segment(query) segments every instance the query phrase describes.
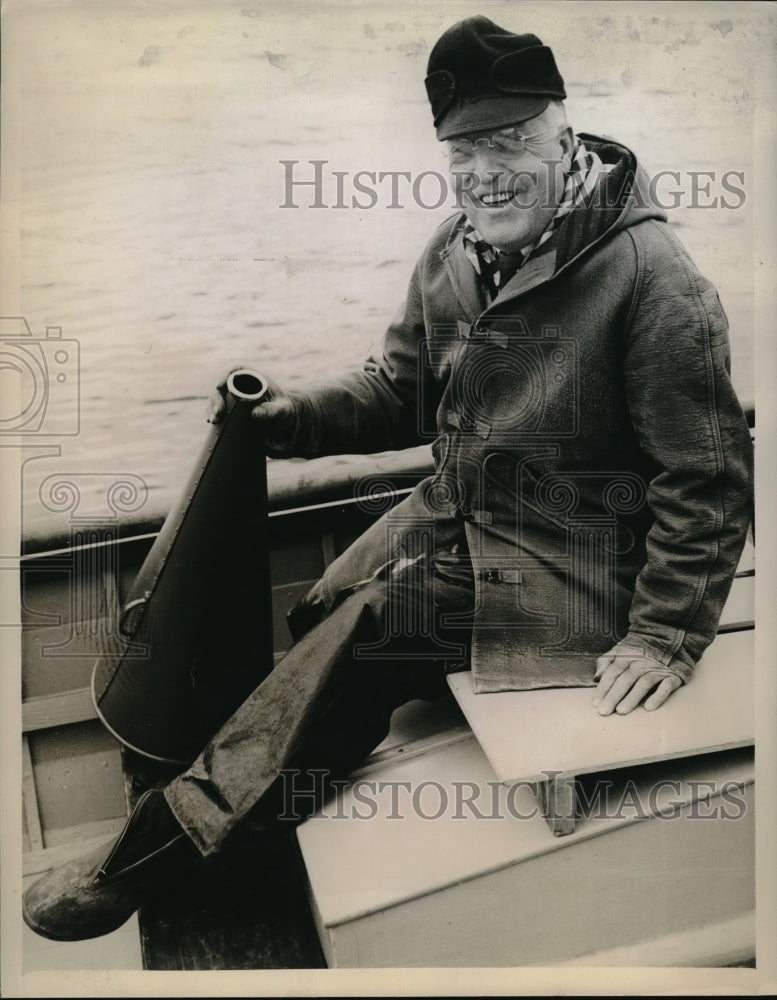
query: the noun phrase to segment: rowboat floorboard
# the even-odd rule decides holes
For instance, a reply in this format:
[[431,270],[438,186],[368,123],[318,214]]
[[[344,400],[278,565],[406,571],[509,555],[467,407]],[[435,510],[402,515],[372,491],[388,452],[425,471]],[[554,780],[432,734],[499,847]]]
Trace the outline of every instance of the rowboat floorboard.
[[264,844],[260,839],[203,862],[198,871],[186,875],[169,895],[162,900],[145,905],[140,915],[141,940],[144,968],[153,970],[307,969],[326,967],[299,873],[296,842],[288,836],[279,841]]
[[[296,837],[290,829],[273,835],[249,829],[224,851],[203,861],[166,886],[164,891],[144,905],[139,912],[140,942],[144,969],[157,971],[188,970],[311,969],[326,966],[307,898]],[[128,750],[123,751],[128,801],[130,807],[146,788],[162,786],[175,775],[175,770],[144,759]]]

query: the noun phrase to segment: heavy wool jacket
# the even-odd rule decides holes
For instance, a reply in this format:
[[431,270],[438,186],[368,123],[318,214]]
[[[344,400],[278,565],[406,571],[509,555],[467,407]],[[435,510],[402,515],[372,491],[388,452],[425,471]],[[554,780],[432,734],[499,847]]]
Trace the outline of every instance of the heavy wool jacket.
[[649,200],[646,182],[632,152],[611,141],[583,134],[585,145],[613,165],[587,203],[576,209],[487,305],[462,243],[463,214],[450,218],[435,232],[413,273],[406,301],[386,333],[382,356],[331,384],[292,394],[299,420],[288,454],[317,455],[403,448],[432,438],[436,473],[409,502],[439,518],[463,519],[477,593],[472,646],[472,668],[476,691],[593,683],[595,659],[621,638],[646,650],[685,681],[716,631],[751,517],[752,449],[747,424],[731,384],[727,321],[714,287],[700,275],[661,212]]

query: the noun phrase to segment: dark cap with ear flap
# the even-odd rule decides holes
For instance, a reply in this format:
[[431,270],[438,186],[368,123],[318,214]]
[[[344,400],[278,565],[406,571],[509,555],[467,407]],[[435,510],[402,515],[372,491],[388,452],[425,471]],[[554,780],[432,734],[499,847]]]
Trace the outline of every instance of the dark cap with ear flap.
[[446,31],[436,43],[430,55],[425,83],[433,114],[438,139],[443,140],[458,135],[520,123],[542,113],[551,101],[566,99],[566,93],[551,50],[534,34],[517,35],[499,27],[483,16],[476,16],[460,22]]

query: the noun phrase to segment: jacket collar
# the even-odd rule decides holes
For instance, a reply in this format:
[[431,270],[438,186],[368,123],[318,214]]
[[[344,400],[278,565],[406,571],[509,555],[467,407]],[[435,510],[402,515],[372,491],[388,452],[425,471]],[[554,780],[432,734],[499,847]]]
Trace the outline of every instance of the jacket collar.
[[467,319],[472,323],[483,311],[487,305],[478,275],[465,253],[463,241],[463,232],[466,216],[462,214],[454,222],[453,228],[443,249],[440,254],[458,301],[464,312]]
[[463,230],[466,217],[463,213],[455,219],[441,256],[458,300],[468,319],[473,322],[492,307],[518,297],[553,278],[610,235],[648,218],[666,219],[666,214],[652,203],[648,193],[647,177],[631,151],[618,143],[582,132],[579,137],[606,162],[615,164],[614,169],[604,176],[602,192],[606,195],[601,202],[582,206],[574,210],[539,249],[504,286],[490,307],[486,301],[477,275],[466,255],[463,244]]
[[[490,309],[477,274],[466,255],[463,244],[463,223],[465,218],[462,214],[440,255],[444,264],[458,301],[467,319],[474,323],[478,317]],[[502,288],[499,295],[491,305],[500,304],[507,300],[522,295],[531,289],[550,280],[557,271],[557,251],[553,245],[554,241],[551,237],[536,256],[532,256]]]

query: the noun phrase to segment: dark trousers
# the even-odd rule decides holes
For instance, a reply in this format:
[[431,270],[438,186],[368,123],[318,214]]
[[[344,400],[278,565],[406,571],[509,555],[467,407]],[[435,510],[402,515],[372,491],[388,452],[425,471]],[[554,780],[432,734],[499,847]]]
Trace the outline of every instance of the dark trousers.
[[[307,793],[315,787],[321,799],[332,780],[345,778],[387,735],[393,710],[412,699],[436,700],[446,692],[445,672],[467,666],[474,592],[469,562],[450,532],[439,533],[432,551],[421,551],[408,556],[396,555],[366,579],[354,581],[357,565],[373,571],[376,551],[369,538],[339,560],[334,573],[327,574],[290,616],[290,627],[297,640],[282,660],[211,740],[191,767],[168,785],[165,794],[176,817],[203,854],[215,852],[244,819],[270,826],[282,813],[303,816],[320,804]],[[290,805],[287,795],[290,787],[306,790]],[[359,557],[372,552],[365,565]]]

